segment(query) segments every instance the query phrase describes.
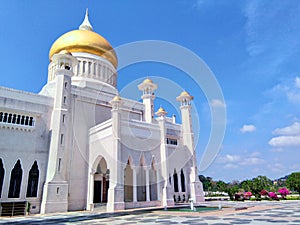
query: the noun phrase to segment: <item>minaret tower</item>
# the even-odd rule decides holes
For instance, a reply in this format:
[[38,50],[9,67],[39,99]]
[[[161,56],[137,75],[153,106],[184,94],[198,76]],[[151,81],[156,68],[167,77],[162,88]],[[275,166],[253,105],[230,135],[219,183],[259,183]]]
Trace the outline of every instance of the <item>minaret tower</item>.
[[158,89],[157,88],[157,85],[153,83],[153,81],[152,80],[147,78],[142,83],[138,85],[139,90],[143,91],[143,94],[141,98],[143,99],[143,103],[145,106],[144,120],[148,123],[152,123],[154,118],[154,98],[155,100],[154,90]]
[[193,96],[191,96],[188,92],[184,91],[175,99],[181,103],[180,110],[181,110],[182,122],[182,130],[183,144],[187,147],[190,152],[191,156],[192,164],[190,172],[190,184],[191,198],[195,202],[200,202],[204,201],[203,187],[201,182],[199,181],[198,174],[196,158],[195,146],[194,141],[194,135],[192,127],[191,110],[191,100],[193,100]]
[[48,164],[41,208],[41,213],[64,212],[68,211],[68,183],[66,177],[67,161],[69,153],[69,141],[70,115],[71,93],[71,78],[73,74],[72,68],[77,64],[77,60],[67,50],[63,50],[57,54],[53,55],[52,60],[55,66],[55,71],[54,71],[56,87],[54,98],[54,102],[51,123],[51,129],[52,131],[50,143]]
[[174,204],[174,200],[172,195],[172,191],[168,181],[168,156],[166,144],[166,131],[165,120],[165,116],[167,113],[161,106],[155,114],[159,117],[157,119],[159,127],[160,127],[161,139],[160,149],[161,159],[161,175],[163,180],[162,191],[162,196],[161,200],[164,207],[169,206],[173,206]]

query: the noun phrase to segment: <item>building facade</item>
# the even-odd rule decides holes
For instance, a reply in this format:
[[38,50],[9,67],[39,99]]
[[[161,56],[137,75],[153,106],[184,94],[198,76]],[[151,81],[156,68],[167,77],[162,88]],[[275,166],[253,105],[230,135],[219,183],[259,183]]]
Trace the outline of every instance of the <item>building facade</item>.
[[177,98],[181,105],[182,124],[176,123],[175,118],[169,118],[162,107],[154,113],[155,91],[158,87],[151,79],[145,79],[137,88],[141,91],[143,103],[119,96],[117,89],[117,56],[108,41],[98,34],[94,32],[86,14],[85,19],[78,29],[64,34],[55,41],[49,52],[48,82],[38,94],[31,93],[0,87],[0,203],[24,201],[30,202],[30,212],[38,213],[65,212],[75,210],[93,210],[100,205],[106,205],[108,211],[140,207],[159,206],[171,206],[177,201],[187,201],[190,197],[196,202],[204,201],[202,185],[198,178],[191,115],[191,101],[193,97],[187,92],[182,92]]

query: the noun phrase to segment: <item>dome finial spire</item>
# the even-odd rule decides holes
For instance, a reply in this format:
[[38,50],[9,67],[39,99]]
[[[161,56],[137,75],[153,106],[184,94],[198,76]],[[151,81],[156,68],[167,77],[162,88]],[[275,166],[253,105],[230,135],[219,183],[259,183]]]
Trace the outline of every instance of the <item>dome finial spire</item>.
[[87,7],[85,17],[83,22],[82,23],[79,27],[80,30],[88,30],[92,31],[93,29],[93,28],[89,21],[88,16],[88,9]]

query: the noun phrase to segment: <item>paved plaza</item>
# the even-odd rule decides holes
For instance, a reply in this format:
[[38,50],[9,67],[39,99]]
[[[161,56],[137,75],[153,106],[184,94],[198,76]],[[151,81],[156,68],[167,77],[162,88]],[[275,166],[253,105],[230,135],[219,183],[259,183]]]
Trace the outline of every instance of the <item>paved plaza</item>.
[[143,224],[175,224],[210,225],[243,224],[251,224],[262,225],[277,224],[282,225],[286,224],[291,225],[300,225],[300,201],[282,201],[276,202],[272,201],[254,202],[229,202],[207,202],[202,205],[209,206],[218,206],[221,204],[223,209],[221,210],[205,212],[188,212],[156,210],[139,210],[125,211],[116,213],[94,212],[74,212],[61,214],[33,215],[22,217],[14,217],[10,218],[6,217],[1,217],[0,224],[114,224],[118,225]]

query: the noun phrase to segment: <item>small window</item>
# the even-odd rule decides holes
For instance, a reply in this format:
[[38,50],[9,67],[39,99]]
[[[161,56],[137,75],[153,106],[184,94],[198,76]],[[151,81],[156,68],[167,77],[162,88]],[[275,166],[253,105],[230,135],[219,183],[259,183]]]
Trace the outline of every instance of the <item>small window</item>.
[[175,139],[167,138],[167,144],[173,145],[177,145],[177,139]]
[[63,144],[63,140],[64,136],[62,133],[60,136],[60,144]]
[[66,70],[70,70],[71,68],[70,67],[66,62],[65,67]]
[[61,166],[61,158],[59,158],[58,163],[58,172],[60,172]]
[[68,82],[65,82],[64,84],[65,90],[67,88],[68,84]]
[[62,116],[62,123],[65,123],[65,119],[66,115],[64,113]]
[[66,96],[64,96],[63,101],[64,104],[66,104]]

